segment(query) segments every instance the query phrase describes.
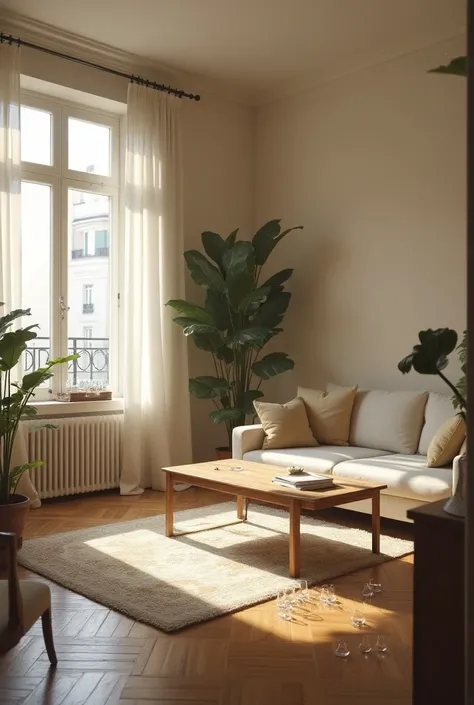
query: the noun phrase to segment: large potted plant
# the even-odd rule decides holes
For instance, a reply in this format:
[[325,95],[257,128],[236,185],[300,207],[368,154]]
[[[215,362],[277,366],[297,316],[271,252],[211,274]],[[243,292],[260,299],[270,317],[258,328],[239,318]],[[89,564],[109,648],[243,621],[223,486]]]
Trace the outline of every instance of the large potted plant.
[[[467,332],[464,331],[462,339],[458,346],[458,334],[454,330],[446,328],[434,330],[430,329],[419,332],[419,344],[415,345],[411,353],[398,363],[398,368],[404,375],[413,369],[420,374],[437,375],[451,390],[453,404],[466,421],[468,408],[467,401]],[[465,480],[467,465],[466,455],[456,458],[453,468],[453,478],[454,494],[448,501],[444,508],[446,512],[459,516],[464,516],[465,506]],[[462,369],[462,375],[457,384],[453,384],[443,373],[449,362],[449,355],[456,349]]]
[[53,376],[52,367],[76,358],[77,356],[62,357],[47,361],[45,366],[23,376],[21,382],[12,381],[12,372],[26,350],[28,342],[36,338],[37,334],[33,329],[38,326],[33,325],[13,331],[9,330],[15,320],[32,314],[30,309],[23,310],[17,309],[0,318],[0,532],[12,532],[16,534],[18,546],[21,546],[26,513],[31,501],[26,497],[16,493],[18,482],[25,471],[43,465],[42,461],[38,460],[13,467],[11,462],[14,443],[20,421],[33,416],[37,413],[36,408],[28,403],[37,388]]
[[227,446],[217,449],[219,457],[230,457],[233,427],[245,424],[247,419],[254,416],[253,401],[264,395],[260,388],[262,381],[294,368],[294,361],[284,352],[273,352],[263,355],[263,347],[282,330],[281,325],[292,295],[283,286],[292,275],[293,269],[284,269],[262,281],[262,270],[270,254],[283,237],[300,226],[281,231],[280,220],[271,220],[261,227],[250,241],[237,239],[237,229],[225,239],[213,232],[203,232],[201,238],[206,256],[197,250],[189,250],[183,254],[192,279],[206,290],[204,306],[183,300],[171,300],[166,303],[181,315],[173,319],[183,330],[184,335],[191,337],[198,348],[209,353],[212,358],[215,374],[195,377],[189,380],[189,391],[197,398],[211,400],[216,408],[209,414],[213,423],[226,425]]

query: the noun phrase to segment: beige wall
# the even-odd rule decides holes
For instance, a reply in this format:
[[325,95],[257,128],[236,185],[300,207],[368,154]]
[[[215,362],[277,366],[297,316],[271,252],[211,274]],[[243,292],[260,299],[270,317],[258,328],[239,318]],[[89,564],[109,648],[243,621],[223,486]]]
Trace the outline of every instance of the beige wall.
[[[409,352],[421,328],[450,326],[462,332],[466,319],[465,194],[465,156],[466,84],[463,78],[426,74],[426,70],[465,52],[461,38],[351,75],[260,108],[257,119],[256,164],[256,218],[281,217],[290,225],[302,222],[306,230],[281,243],[272,261],[272,267],[294,267],[293,299],[278,346],[295,357],[296,370],[276,379],[267,390],[267,397],[285,400],[293,394],[297,383],[319,386],[330,380],[383,388],[444,388],[435,379],[411,374],[403,378],[396,366],[399,359]],[[448,371],[456,379],[458,368],[453,362]]]
[[[205,229],[229,234],[236,226],[248,233],[254,221],[254,161],[253,157],[254,111],[250,108],[203,93],[200,103],[182,100],[182,125],[184,173],[184,216],[186,249],[200,247],[200,233]],[[24,50],[22,56],[22,72],[33,77],[124,103],[126,99],[127,81],[116,77],[48,56]],[[226,443],[223,428],[212,425],[206,414],[214,408],[208,403],[192,400],[192,423],[194,456],[197,461],[214,456],[214,446]],[[190,373],[194,375],[211,373],[207,356],[190,344]],[[188,295],[195,296],[200,295],[190,281]],[[163,76],[154,76],[149,70],[146,75],[157,80],[164,80]],[[189,88],[196,92],[200,91],[199,85],[193,85]],[[187,87],[186,78],[181,79],[182,87]],[[134,73],[145,75],[138,66]]]

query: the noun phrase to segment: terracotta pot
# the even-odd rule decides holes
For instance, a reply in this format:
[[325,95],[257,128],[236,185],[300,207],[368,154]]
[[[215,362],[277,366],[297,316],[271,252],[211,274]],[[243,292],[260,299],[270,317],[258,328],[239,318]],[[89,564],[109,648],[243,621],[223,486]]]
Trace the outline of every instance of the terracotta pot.
[[22,545],[23,535],[26,518],[31,502],[31,500],[25,496],[16,494],[10,496],[10,504],[0,504],[0,532],[9,532],[17,534],[17,544],[18,550]]
[[216,458],[219,460],[230,459],[232,458],[232,454],[231,450],[227,447],[219,447],[217,448],[216,449]]

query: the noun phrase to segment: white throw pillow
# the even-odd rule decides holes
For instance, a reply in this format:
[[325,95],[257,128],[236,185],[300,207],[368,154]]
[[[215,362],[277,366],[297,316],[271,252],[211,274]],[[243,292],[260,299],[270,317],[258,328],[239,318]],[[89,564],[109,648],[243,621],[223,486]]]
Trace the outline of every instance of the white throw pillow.
[[350,445],[360,446],[406,454],[415,454],[419,443],[428,393],[424,392],[370,390],[357,392],[353,407],[349,440]]

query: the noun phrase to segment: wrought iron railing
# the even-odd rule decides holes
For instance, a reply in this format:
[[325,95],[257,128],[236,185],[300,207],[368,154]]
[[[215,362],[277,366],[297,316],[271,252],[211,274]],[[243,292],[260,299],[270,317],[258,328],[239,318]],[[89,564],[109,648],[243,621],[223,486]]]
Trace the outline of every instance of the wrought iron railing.
[[94,311],[94,304],[92,303],[83,303],[83,314],[89,313],[93,313]]
[[94,252],[91,254],[86,253],[84,249],[75,249],[71,250],[71,255],[72,259],[77,259],[99,257],[109,257],[109,247],[103,247],[101,248],[96,248]]
[[[71,361],[68,365],[68,373],[69,383],[73,386],[77,386],[81,382],[98,381],[109,384],[109,338],[91,338],[69,337],[68,342],[68,354],[79,354],[79,359]],[[37,337],[34,341],[34,346],[26,348],[24,360],[24,373],[32,372],[47,362],[50,357],[50,339],[46,337]]]

